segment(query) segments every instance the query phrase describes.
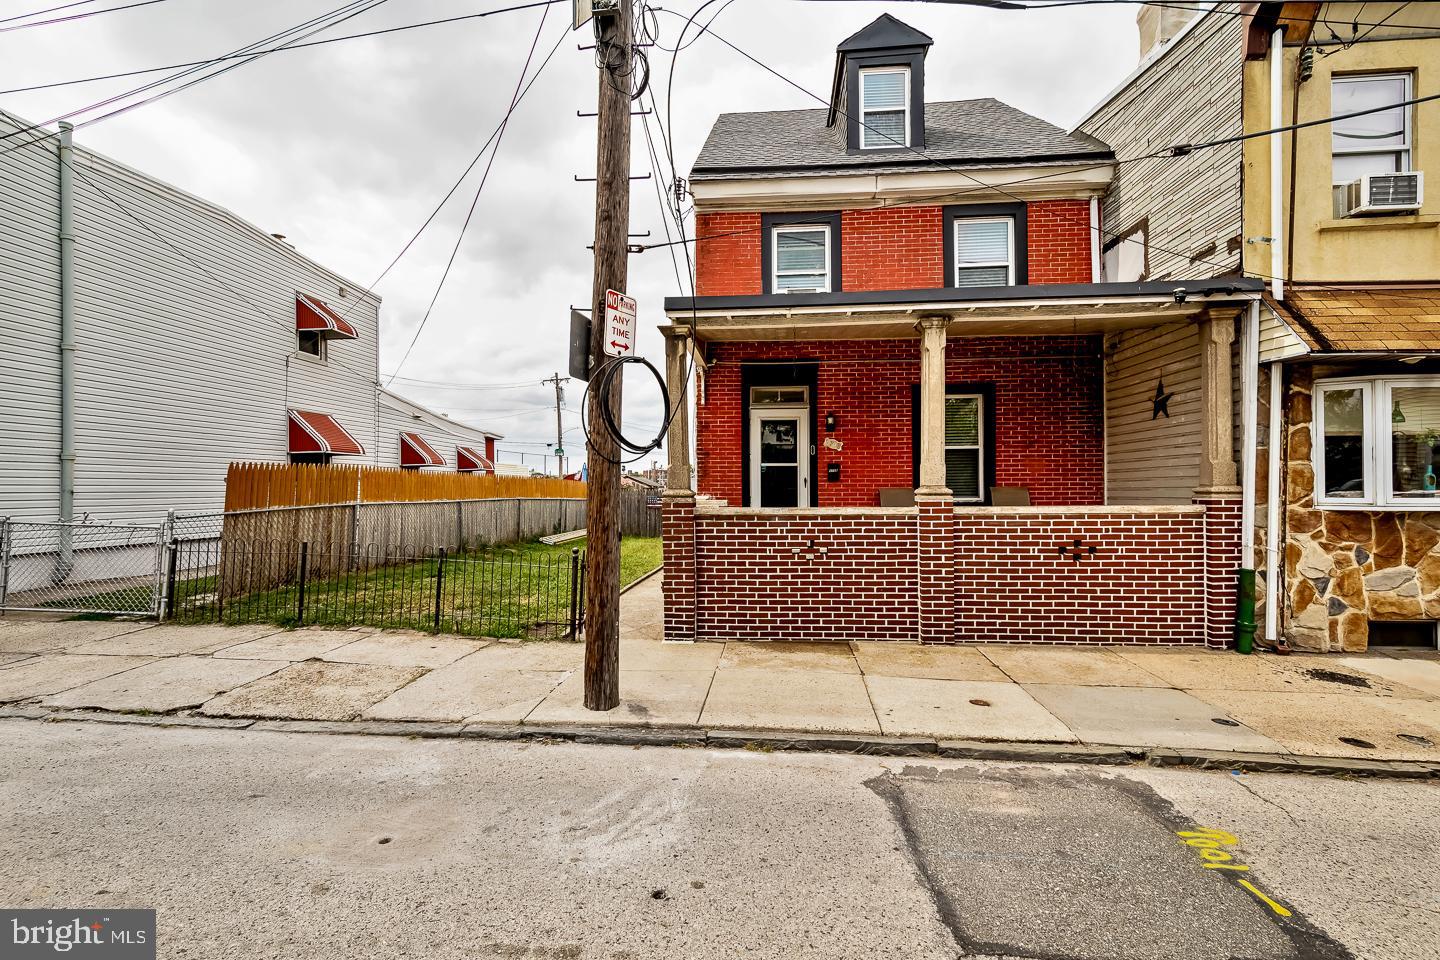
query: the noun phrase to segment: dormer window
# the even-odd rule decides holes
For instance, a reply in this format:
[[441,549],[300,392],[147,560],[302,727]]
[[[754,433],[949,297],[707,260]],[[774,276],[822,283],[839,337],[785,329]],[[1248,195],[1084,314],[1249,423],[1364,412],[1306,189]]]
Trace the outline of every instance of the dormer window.
[[932,38],[884,13],[879,18],[838,45],[835,71],[826,125],[834,131],[848,153],[856,154],[882,151],[924,150],[926,146],[924,92],[924,62]]
[[902,148],[909,146],[910,71],[908,67],[883,67],[860,70],[861,130],[861,149]]

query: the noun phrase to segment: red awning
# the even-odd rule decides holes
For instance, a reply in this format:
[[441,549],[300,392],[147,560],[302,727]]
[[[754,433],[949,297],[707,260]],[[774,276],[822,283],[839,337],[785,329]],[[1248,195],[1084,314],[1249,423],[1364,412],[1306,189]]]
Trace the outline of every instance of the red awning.
[[494,472],[494,464],[480,452],[472,447],[457,445],[456,452],[457,470],[461,472]]
[[316,412],[291,410],[289,414],[289,452],[294,453],[317,453],[339,455],[361,455],[365,453],[363,446],[330,415]]
[[296,330],[301,331],[318,331],[327,337],[336,338],[356,339],[358,335],[355,328],[326,303],[304,294],[296,294]]
[[400,432],[400,463],[402,467],[442,466],[446,464],[444,458],[422,437],[416,432]]

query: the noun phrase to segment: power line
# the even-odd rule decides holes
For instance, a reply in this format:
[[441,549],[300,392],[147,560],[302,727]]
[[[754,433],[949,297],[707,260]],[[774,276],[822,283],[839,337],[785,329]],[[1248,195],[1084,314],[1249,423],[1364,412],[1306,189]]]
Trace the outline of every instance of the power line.
[[[962,168],[957,168],[891,136],[886,132],[875,128],[866,123],[862,117],[857,121],[874,133],[883,137],[895,146],[913,153],[935,165],[974,181],[980,188],[997,192],[1023,203],[1025,198],[1005,190],[1002,184],[992,184],[986,183]],[[829,106],[829,100],[809,90],[734,44],[708,27],[700,28],[755,64],[810,97]],[[1150,247],[1160,252],[1223,269],[1232,265],[1196,257],[1150,243]],[[1082,225],[1101,236],[1118,237],[1122,235],[1077,218],[1057,213],[1058,218]],[[1165,155],[1165,150],[1154,153],[1114,162],[1133,162]],[[1395,108],[1394,104],[1346,115],[1339,118],[1376,112]],[[1257,271],[1247,271],[1257,278],[1278,279]],[[850,119],[854,116],[837,107],[836,113]],[[1272,131],[1260,131],[1245,137],[1266,135]],[[682,241],[688,251],[688,243],[697,242],[698,238]],[[1424,99],[1440,99],[1440,95],[1433,95]],[[1313,121],[1310,123],[1325,122],[1338,118],[1328,118],[1324,121]],[[676,16],[681,16],[671,11],[664,11]],[[751,230],[738,232],[755,232]],[[1214,145],[1220,145],[1218,140]]]
[[98,0],[73,0],[73,2],[62,4],[55,6],[22,14],[15,15],[4,18],[0,18],[0,23],[6,23],[24,19],[29,17],[38,16],[57,11],[96,2]]
[[[450,273],[489,176],[509,122],[518,104],[549,10],[548,5],[544,9],[518,79],[506,113],[500,123],[489,158],[473,197],[471,204],[431,300],[408,346],[387,383],[392,382],[409,357],[431,315]],[[568,35],[568,29],[561,39]]]
[[[372,288],[379,284],[398,263],[435,219],[446,204],[477,165],[493,141],[498,137],[509,114],[507,113],[479,149],[469,163],[422,224],[390,262],[370,284]],[[558,51],[567,36],[562,34],[555,45],[528,81],[515,102],[516,107],[523,100]],[[530,3],[530,7],[539,5]]]
[[[335,10],[254,42],[236,51],[248,58],[150,97],[124,106],[98,117],[94,117],[76,124],[77,128],[84,127],[170,95],[195,84],[230,71],[262,57],[273,51],[255,51],[256,46],[314,27],[310,32],[302,35],[303,39],[386,2],[386,0],[352,0]],[[1,136],[3,140],[35,131],[48,124],[92,111],[200,71],[201,67],[197,66],[148,83],[87,106],[82,107]],[[55,133],[48,132],[25,143],[0,151],[0,155],[55,137]]]
[[[85,19],[109,13],[157,4],[165,0],[139,0],[137,2],[45,20],[28,22],[6,27],[0,27],[0,33]],[[38,14],[26,14],[9,20],[20,19]],[[77,4],[68,4],[51,10],[66,8]]]
[[564,2],[566,0],[538,0],[532,2],[464,15],[409,24],[299,43],[292,43],[263,50],[244,53],[230,53],[208,59],[133,70],[1,90],[0,95],[27,92],[127,77],[183,68],[203,66],[254,55],[293,51],[345,41],[380,36],[422,28],[484,18],[503,13],[514,12]]

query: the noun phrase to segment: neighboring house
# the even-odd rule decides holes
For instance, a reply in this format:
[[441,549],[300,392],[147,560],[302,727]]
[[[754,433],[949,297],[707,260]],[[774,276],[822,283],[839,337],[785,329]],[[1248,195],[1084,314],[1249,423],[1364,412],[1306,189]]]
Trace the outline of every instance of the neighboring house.
[[[1284,278],[1271,289],[1258,354],[1269,375],[1262,386],[1269,451],[1279,455],[1268,477],[1281,496],[1261,507],[1259,542],[1278,545],[1268,559],[1282,592],[1269,626],[1302,650],[1355,651],[1373,644],[1436,644],[1440,603],[1440,179],[1440,101],[1430,100],[1246,142],[1244,234],[1269,240],[1246,245],[1246,272]],[[1251,21],[1244,76],[1246,131],[1253,131],[1440,95],[1440,7],[1421,3],[1266,3]],[[1360,26],[1361,42],[1336,43],[1331,33],[1349,39],[1354,21],[1384,26]],[[1272,111],[1272,81],[1281,93]]]
[[[1440,93],[1440,11],[1435,5],[1391,3],[1230,3],[1203,14],[1147,6],[1139,15],[1145,55],[1139,68],[1077,126],[1113,146],[1121,162],[1102,206],[1107,271],[1123,280],[1200,277],[1217,268],[1267,281],[1268,290],[1236,352],[1241,459],[1246,462],[1246,557],[1258,575],[1259,637],[1314,651],[1364,650],[1370,643],[1435,645],[1440,609],[1440,457],[1440,202],[1424,194],[1423,171],[1440,168],[1440,104],[1427,101],[1325,123],[1315,121]],[[1127,333],[1110,349],[1109,377],[1136,351],[1162,350],[1175,360],[1196,350],[1190,329],[1156,330],[1157,343]],[[1187,454],[1199,446],[1201,426],[1182,417],[1167,420],[1153,447]],[[1167,370],[1171,411],[1196,409],[1199,391]],[[1162,148],[1242,137],[1250,138],[1169,157]],[[1312,124],[1271,137],[1265,131],[1294,123]]]
[[[306,258],[288,244],[209,203],[91,151],[74,147],[69,166],[60,161],[55,137],[0,154],[0,258],[5,274],[0,296],[0,516],[46,522],[65,517],[154,522],[170,508],[198,512],[222,509],[226,468],[231,461],[330,460],[395,465],[404,462],[402,433],[417,434],[446,469],[467,468],[456,448],[472,450],[476,470],[489,468],[495,434],[466,427],[377,388],[378,297]],[[0,112],[0,134],[28,126]]]
[[[667,359],[672,395],[695,399],[696,490],[692,490],[685,416],[673,420],[665,509],[666,633],[671,639],[785,639],[1227,644],[1233,633],[1241,515],[1234,456],[1231,347],[1237,317],[1258,299],[1260,284],[1217,270],[1158,280],[1105,281],[1099,203],[1116,173],[1112,147],[1094,135],[1070,134],[994,99],[927,103],[925,69],[932,39],[886,14],[837,46],[830,108],[721,115],[691,172],[697,233],[696,298],[667,298]],[[1169,423],[1183,417],[1196,442],[1182,457],[1161,450]],[[1178,356],[1164,346],[1163,330],[1187,329],[1196,347]],[[1197,393],[1169,411],[1173,384]],[[1124,357],[1128,338],[1153,344]]]

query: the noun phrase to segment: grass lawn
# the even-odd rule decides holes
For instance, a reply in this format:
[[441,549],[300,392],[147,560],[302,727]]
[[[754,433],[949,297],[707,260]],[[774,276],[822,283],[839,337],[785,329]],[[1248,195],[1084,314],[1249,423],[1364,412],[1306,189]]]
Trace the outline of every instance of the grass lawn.
[[[343,572],[330,577],[306,579],[303,624],[345,626],[360,625],[435,630],[437,605],[439,631],[472,635],[515,638],[568,636],[572,596],[572,551],[586,547],[584,539],[553,546],[536,542],[489,547],[447,557],[442,577],[438,559]],[[289,626],[300,625],[300,591],[297,583],[236,597],[216,598],[216,578],[211,575],[177,584],[176,621],[270,622]],[[661,565],[660,538],[626,537],[621,543],[621,584],[628,585]]]

